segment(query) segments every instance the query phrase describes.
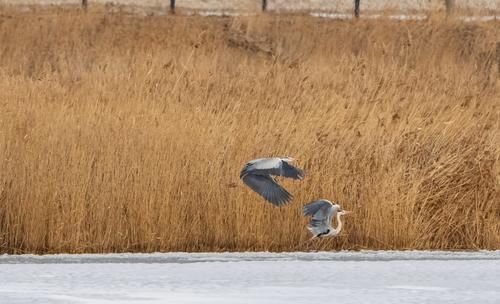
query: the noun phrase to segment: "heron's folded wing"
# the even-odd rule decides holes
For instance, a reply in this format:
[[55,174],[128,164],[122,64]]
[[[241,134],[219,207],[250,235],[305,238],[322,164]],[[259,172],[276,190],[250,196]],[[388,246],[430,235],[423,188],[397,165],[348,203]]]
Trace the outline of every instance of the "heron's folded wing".
[[328,233],[331,225],[331,218],[333,211],[333,205],[329,201],[323,200],[316,200],[318,201],[313,201],[303,207],[304,215],[312,217],[309,223],[308,228],[314,235],[318,235],[324,233]]
[[278,184],[276,182],[271,176],[267,175],[259,175],[247,174],[242,177],[245,184],[246,184],[253,190],[259,194],[274,205],[279,206],[283,205],[289,202],[293,197],[289,192]]
[[328,211],[324,211],[320,208],[312,217],[309,223],[308,229],[316,235],[324,233],[328,233],[331,225],[331,217]]
[[[315,235],[326,233],[328,233],[331,225],[330,224],[327,217],[317,216],[319,217],[314,217],[311,219],[307,228]],[[320,212],[321,211],[317,212],[320,213]]]

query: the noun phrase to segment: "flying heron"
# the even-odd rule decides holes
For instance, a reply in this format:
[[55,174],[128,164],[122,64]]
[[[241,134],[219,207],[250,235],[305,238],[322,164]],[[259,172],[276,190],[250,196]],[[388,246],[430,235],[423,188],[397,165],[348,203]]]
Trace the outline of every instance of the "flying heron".
[[293,195],[280,185],[278,184],[273,176],[281,176],[294,179],[301,179],[305,176],[303,170],[297,168],[290,164],[294,160],[289,157],[281,158],[275,157],[273,158],[262,158],[249,161],[241,171],[240,176],[244,183],[275,206],[281,206],[289,202],[293,197]]
[[[305,216],[312,216],[312,217],[307,228],[314,235],[311,239],[337,236],[340,232],[342,228],[341,216],[342,216],[351,212],[343,210],[339,204],[335,204],[325,199],[321,199],[319,200],[313,201],[307,204],[303,208],[303,212]],[[337,227],[335,228],[332,227],[332,220],[336,215],[337,221]]]

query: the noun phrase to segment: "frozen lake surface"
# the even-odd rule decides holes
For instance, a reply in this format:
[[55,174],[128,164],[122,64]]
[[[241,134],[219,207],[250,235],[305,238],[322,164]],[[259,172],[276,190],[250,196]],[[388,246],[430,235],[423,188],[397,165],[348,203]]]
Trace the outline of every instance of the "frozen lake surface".
[[175,303],[316,303],[320,302],[343,303],[500,303],[500,251],[459,252],[399,251],[364,251],[360,252],[264,253],[195,253],[76,255],[48,255],[44,256],[24,255],[20,256],[0,255],[0,304],[18,303]]

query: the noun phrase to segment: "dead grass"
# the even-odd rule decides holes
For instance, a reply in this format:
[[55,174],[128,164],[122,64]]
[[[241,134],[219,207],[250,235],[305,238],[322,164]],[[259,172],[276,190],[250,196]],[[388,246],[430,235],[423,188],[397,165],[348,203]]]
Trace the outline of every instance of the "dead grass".
[[[96,11],[47,10],[22,14],[2,8],[0,16],[0,252],[18,253],[79,252],[268,250],[395,249],[500,249],[500,101],[496,46],[500,38],[499,23],[462,23],[439,18],[404,22],[376,20],[332,21],[299,16],[265,16],[232,18],[171,16],[146,18]],[[248,159],[275,155],[293,155],[309,174],[303,182],[282,182],[297,198],[286,208],[273,208],[239,181],[239,171]],[[306,244],[309,235],[300,211],[304,203],[317,198],[336,200],[355,214],[346,218],[345,230],[339,238]]]

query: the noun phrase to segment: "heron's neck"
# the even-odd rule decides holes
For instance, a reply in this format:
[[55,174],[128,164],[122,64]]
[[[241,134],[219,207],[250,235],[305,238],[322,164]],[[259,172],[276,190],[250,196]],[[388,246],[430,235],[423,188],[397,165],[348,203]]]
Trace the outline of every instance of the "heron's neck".
[[337,226],[334,230],[335,235],[338,235],[341,231],[342,227],[341,214],[339,213],[338,212],[336,217],[337,219]]

